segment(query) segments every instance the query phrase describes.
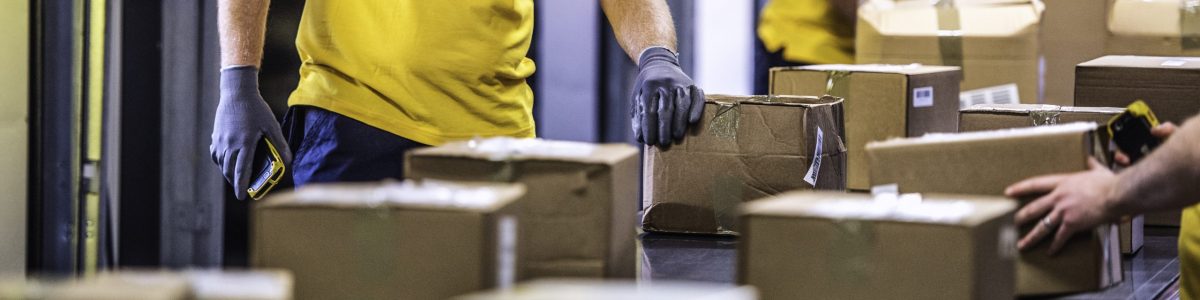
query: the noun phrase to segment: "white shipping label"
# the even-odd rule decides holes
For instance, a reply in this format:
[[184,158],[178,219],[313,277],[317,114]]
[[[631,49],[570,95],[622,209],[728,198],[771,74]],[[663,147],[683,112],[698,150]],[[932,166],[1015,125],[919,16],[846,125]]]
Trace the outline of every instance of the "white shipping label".
[[999,246],[998,253],[1001,258],[1012,259],[1017,256],[1017,247],[1016,243],[1018,238],[1018,234],[1015,227],[1009,223],[1003,226],[1000,232],[998,246]]
[[1006,84],[1003,85],[988,87],[972,90],[964,91],[960,93],[960,109],[970,107],[971,105],[984,104],[1016,104],[1020,103],[1018,86],[1015,84]]
[[818,126],[816,132],[815,147],[812,162],[808,171],[804,177],[804,181],[816,188],[816,183],[819,172],[819,168],[821,167],[823,140],[823,130]]
[[934,91],[932,86],[916,88],[913,91],[912,99],[912,104],[914,108],[930,107],[933,106],[934,100]]

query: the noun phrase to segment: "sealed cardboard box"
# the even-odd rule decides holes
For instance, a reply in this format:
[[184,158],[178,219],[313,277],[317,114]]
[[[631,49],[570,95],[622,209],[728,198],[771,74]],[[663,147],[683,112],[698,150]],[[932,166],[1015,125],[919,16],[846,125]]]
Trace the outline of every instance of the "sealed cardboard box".
[[990,97],[996,103],[1037,103],[1039,90],[1039,24],[1041,20],[1042,5],[1040,1],[984,1],[956,3],[952,5],[939,5],[926,1],[871,0],[865,3],[859,8],[856,44],[856,62],[860,64],[880,63],[887,64],[902,64],[917,63],[935,65],[961,66],[963,73],[962,89],[964,94],[995,87],[1004,87],[999,91],[1011,91],[1014,85],[1017,93],[1004,92]]
[[736,208],[743,202],[797,189],[843,190],[845,186],[845,170],[846,150],[842,140],[842,100],[836,97],[760,96],[732,96],[710,95],[702,119],[682,142],[667,148],[647,147],[644,158],[643,209],[642,228],[646,231],[736,235]]
[[818,65],[799,67],[775,68],[771,70],[771,95],[832,95],[844,99],[845,134],[844,138],[847,148],[847,189],[869,190],[866,158],[863,148],[867,142],[895,137],[916,136],[932,132],[955,132],[957,128],[959,101],[959,85],[962,78],[961,68],[956,67],[912,65]]
[[1106,56],[1077,65],[1076,104],[1080,106],[1093,106],[1124,107],[1139,99],[1145,101],[1160,121],[1169,121],[1179,124],[1200,112],[1200,85],[1195,84],[1200,81],[1200,58],[1137,56]]
[[1048,0],[1042,1],[1045,5],[1040,31],[1040,41],[1043,61],[1042,80],[1043,99],[1040,103],[1069,106],[1074,105],[1074,86],[1075,66],[1080,63],[1103,56],[1108,35],[1107,25],[1108,7],[1104,1],[1090,0]]
[[1016,202],[1000,197],[921,194],[872,196],[868,194],[825,192],[792,192],[743,205],[740,219],[743,225],[739,254],[738,283],[757,287],[765,299],[1012,299],[1014,295],[1014,264],[1016,235],[1012,223]]
[[474,184],[411,181],[402,183],[309,185],[292,192],[274,196],[254,207],[254,223],[251,239],[251,262],[252,266],[290,270],[294,276],[296,299],[440,299],[489,288],[506,286],[515,281],[516,222],[511,214],[513,205],[525,190],[522,185]]
[[[898,139],[868,144],[867,151],[871,166],[871,181],[873,185],[894,185],[900,193],[943,193],[993,195],[1002,196],[1005,187],[1024,179],[1041,175],[1085,171],[1088,167],[1087,160],[1096,153],[1095,124],[1082,122],[1024,128],[949,134],[934,134],[916,138]],[[1049,243],[1043,243],[1019,254],[1017,272],[1017,293],[1023,295],[1079,292],[1101,289],[1119,282],[1122,276],[1118,240],[1114,226],[1105,224],[1096,230],[1075,235],[1054,257],[1046,254]],[[1020,228],[1023,235],[1033,224]]]
[[556,277],[633,277],[635,273],[635,242],[639,171],[637,148],[624,144],[599,144],[533,139],[492,138],[450,143],[442,146],[414,150],[407,153],[405,175],[411,178],[427,178],[448,180],[518,182],[528,186],[528,191],[520,202],[518,217],[520,237],[518,244],[520,260],[521,278]]
[[484,292],[456,297],[453,300],[556,300],[561,299],[584,300],[609,300],[613,299],[628,300],[689,299],[700,300],[758,300],[754,287],[744,286],[731,286],[724,284],[713,284],[693,282],[667,282],[657,281],[649,282],[584,280],[578,279],[542,279],[522,283],[510,289]]
[[1194,4],[1190,6],[1183,0],[1112,0],[1107,28],[1111,35],[1107,42],[1106,54],[1123,55],[1191,56],[1200,56],[1200,14]]

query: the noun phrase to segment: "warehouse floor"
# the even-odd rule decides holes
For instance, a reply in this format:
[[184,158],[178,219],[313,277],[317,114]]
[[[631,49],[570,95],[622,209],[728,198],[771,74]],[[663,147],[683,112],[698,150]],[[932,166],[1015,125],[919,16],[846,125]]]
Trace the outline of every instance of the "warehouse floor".
[[[653,280],[686,280],[731,283],[735,282],[737,242],[736,238],[704,236],[687,236],[646,233],[641,236],[641,261],[639,278]],[[1121,284],[1098,292],[1047,297],[1049,299],[1168,299],[1172,296],[1177,297],[1179,269],[1177,250],[1178,229],[1166,227],[1146,227],[1144,246],[1139,252],[1123,259],[1124,279]]]

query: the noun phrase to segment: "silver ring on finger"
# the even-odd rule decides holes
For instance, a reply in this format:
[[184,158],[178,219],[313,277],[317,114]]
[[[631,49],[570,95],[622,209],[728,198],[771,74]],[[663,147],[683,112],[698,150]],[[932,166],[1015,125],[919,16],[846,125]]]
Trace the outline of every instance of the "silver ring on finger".
[[1057,222],[1053,221],[1051,217],[1050,216],[1046,216],[1041,220],[1041,224],[1044,228],[1048,229],[1052,229],[1058,225]]

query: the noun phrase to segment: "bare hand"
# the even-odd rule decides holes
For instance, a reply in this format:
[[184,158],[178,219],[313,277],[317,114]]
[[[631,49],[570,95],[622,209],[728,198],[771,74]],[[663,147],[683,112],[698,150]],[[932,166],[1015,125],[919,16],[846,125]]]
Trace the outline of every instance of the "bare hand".
[[1075,173],[1039,176],[1021,181],[1010,186],[1004,191],[1008,197],[1016,197],[1043,194],[1044,195],[1022,207],[1016,214],[1016,223],[1020,225],[1035,221],[1039,223],[1017,243],[1021,250],[1028,250],[1052,233],[1055,233],[1048,254],[1055,254],[1074,233],[1091,229],[1103,223],[1116,219],[1121,213],[1113,211],[1110,199],[1111,191],[1115,185],[1116,177],[1114,173],[1094,159],[1089,159],[1089,170]]
[[[1165,122],[1151,129],[1151,135],[1165,141],[1169,137],[1177,130],[1177,126],[1170,122]],[[1117,149],[1113,160],[1119,165],[1125,167],[1131,165],[1128,156],[1118,149]]]

